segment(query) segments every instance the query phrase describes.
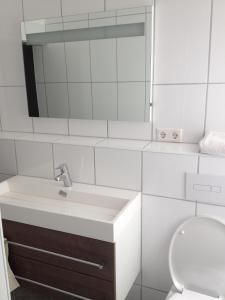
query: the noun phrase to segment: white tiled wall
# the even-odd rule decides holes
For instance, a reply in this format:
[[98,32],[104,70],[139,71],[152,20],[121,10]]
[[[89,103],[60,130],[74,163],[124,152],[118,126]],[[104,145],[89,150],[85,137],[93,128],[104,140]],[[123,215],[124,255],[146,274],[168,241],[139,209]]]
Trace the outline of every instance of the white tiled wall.
[[[80,13],[146,5],[154,1],[145,0],[0,0],[0,29],[0,42],[1,46],[0,67],[0,130],[9,131],[45,133],[63,135],[96,136],[102,138],[109,137],[113,140],[98,144],[94,152],[94,146],[86,146],[90,141],[81,140],[73,145],[66,143],[46,142],[23,140],[17,134],[17,142],[12,139],[0,139],[0,181],[8,175],[20,174],[53,178],[54,174],[53,167],[62,162],[67,162],[71,168],[73,180],[81,182],[127,188],[144,192],[143,201],[143,231],[142,278],[130,293],[128,300],[164,300],[171,283],[168,270],[167,253],[169,240],[177,225],[186,218],[196,213],[218,216],[225,219],[225,208],[184,201],[184,177],[186,171],[225,175],[225,159],[201,156],[198,163],[198,156],[191,154],[163,153],[162,149],[157,153],[145,150],[142,154],[145,143],[138,141],[126,141],[126,139],[149,140],[157,127],[184,127],[184,142],[198,142],[205,130],[225,130],[224,113],[225,85],[224,50],[225,52],[224,27],[225,13],[224,0],[155,0],[155,51],[154,64],[153,127],[150,123],[93,121],[58,119],[29,119],[27,110],[20,37],[20,23],[24,16],[25,20],[55,17]],[[79,81],[79,76],[86,78],[87,73],[77,74],[74,64],[70,64],[70,77]],[[80,45],[80,49],[75,49],[72,45],[67,51],[79,51],[82,60],[88,59],[84,45]],[[95,76],[100,80],[104,70],[96,69]],[[138,81],[141,77],[143,69],[137,71],[138,78],[131,78]],[[124,55],[124,60],[135,54],[132,50],[128,56]],[[126,70],[121,69],[121,76],[126,76]],[[213,4],[213,13],[211,21],[211,4]],[[71,88],[70,98],[75,94]],[[109,50],[106,56],[113,56]],[[134,51],[142,51],[140,46]],[[100,106],[100,99],[96,99]],[[114,138],[125,139],[119,141]]]
[[54,166],[57,167],[63,163],[66,163],[70,167],[72,181],[81,182],[85,183],[94,184],[94,149],[90,147],[76,146],[68,145],[64,145],[54,144]]
[[197,173],[198,157],[196,156],[186,155],[168,154],[144,152],[143,157],[143,191],[145,194],[162,196],[181,199],[184,199],[185,191],[185,173]]
[[53,178],[53,173],[52,152],[52,148],[51,144],[47,143],[30,142],[22,141],[16,141],[16,151],[18,167],[18,174],[28,176],[32,176],[46,178]]
[[96,162],[96,185],[111,186],[121,188],[125,188],[140,191],[141,189],[141,151],[133,151],[101,148],[97,148],[95,152]]

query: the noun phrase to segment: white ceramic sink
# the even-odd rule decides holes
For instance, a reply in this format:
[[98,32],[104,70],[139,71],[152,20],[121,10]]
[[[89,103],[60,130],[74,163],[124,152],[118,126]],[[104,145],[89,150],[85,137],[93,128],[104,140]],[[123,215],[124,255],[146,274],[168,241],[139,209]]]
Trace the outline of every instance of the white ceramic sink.
[[116,242],[121,230],[132,217],[135,212],[139,211],[141,206],[141,198],[140,193],[129,191],[82,184],[74,184],[72,188],[64,188],[62,183],[51,180],[19,176],[16,176],[0,184],[0,205],[2,213],[2,218],[23,223],[61,231],[111,242]]

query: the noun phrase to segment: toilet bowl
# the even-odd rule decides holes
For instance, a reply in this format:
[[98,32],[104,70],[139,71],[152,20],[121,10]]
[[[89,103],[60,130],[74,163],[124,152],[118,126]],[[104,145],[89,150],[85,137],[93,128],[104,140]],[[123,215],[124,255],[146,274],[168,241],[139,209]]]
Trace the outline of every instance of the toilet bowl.
[[172,287],[170,292],[167,297],[167,300],[213,300],[218,299],[225,300],[225,223],[218,219],[206,217],[194,217],[184,222],[175,232],[171,241],[169,252],[169,267],[174,286]]

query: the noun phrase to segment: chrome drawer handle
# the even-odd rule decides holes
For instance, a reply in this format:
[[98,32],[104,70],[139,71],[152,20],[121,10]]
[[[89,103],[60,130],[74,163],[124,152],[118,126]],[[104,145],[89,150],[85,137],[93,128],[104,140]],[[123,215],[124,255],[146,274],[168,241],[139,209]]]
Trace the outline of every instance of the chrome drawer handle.
[[20,276],[16,276],[15,275],[16,279],[28,282],[39,286],[53,290],[57,292],[63,293],[63,294],[74,297],[81,300],[92,300],[94,299],[84,297],[76,294],[72,293],[50,286],[34,281]]
[[98,270],[102,270],[104,269],[104,265],[103,264],[99,264],[95,263],[89,261],[76,258],[71,257],[64,255],[56,253],[41,249],[25,245],[22,244],[9,241],[8,240],[8,244],[28,249],[33,250],[38,252],[47,254],[62,258],[66,259],[83,264],[84,264],[100,269]]

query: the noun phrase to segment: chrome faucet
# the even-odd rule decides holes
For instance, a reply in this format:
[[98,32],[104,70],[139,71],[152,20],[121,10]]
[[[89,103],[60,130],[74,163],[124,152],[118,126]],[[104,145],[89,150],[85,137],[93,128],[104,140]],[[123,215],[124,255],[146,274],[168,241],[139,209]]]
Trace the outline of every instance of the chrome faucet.
[[59,175],[55,177],[55,180],[59,182],[59,181],[63,181],[64,182],[64,186],[67,187],[72,187],[72,181],[68,167],[64,162],[63,164],[61,164],[58,168],[57,166],[56,170],[60,170],[60,174]]

